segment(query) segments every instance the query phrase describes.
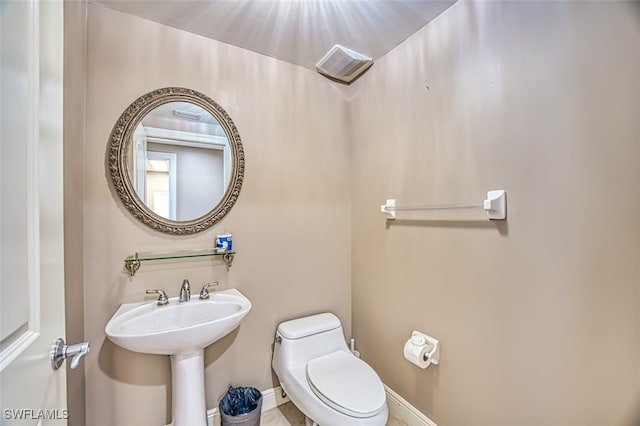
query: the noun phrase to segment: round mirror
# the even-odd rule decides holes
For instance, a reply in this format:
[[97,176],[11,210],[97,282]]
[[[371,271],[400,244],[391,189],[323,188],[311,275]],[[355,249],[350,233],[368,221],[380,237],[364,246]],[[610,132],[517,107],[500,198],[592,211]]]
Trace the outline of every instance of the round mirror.
[[114,188],[127,209],[139,220],[156,230],[172,234],[191,234],[206,230],[224,217],[236,201],[242,184],[244,172],[244,155],[239,134],[230,117],[217,103],[202,94],[190,89],[170,87],[148,93],[135,100],[121,115],[111,133],[109,147],[109,170]]

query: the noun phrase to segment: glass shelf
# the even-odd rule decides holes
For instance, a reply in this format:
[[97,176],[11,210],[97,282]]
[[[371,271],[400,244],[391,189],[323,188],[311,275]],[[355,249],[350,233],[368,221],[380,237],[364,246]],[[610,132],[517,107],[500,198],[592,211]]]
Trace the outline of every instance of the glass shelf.
[[231,266],[235,255],[235,251],[227,251],[221,252],[214,248],[206,248],[204,249],[197,249],[160,252],[149,252],[135,253],[135,255],[129,256],[124,260],[125,264],[125,268],[129,273],[129,275],[133,277],[140,267],[143,261],[163,260],[203,257],[219,257],[226,265],[228,270]]

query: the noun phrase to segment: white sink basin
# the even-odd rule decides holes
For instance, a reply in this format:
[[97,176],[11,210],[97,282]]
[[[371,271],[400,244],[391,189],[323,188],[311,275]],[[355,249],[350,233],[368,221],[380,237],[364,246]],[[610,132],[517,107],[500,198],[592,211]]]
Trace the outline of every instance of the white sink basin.
[[212,292],[208,300],[199,300],[197,295],[187,302],[180,303],[177,298],[171,298],[168,305],[160,306],[154,301],[121,305],[105,327],[105,332],[110,340],[126,349],[149,354],[170,355],[171,360],[173,397],[172,406],[173,415],[172,426],[207,426],[204,372],[204,348],[223,337],[236,328],[251,309],[251,302],[235,288],[227,290]]
[[198,351],[220,339],[237,327],[252,307],[250,301],[236,289],[213,292],[209,300],[199,300],[197,294],[188,302],[180,302],[175,298],[171,298],[168,305],[159,306],[155,301],[151,302],[124,304],[118,309],[104,329],[109,339],[123,348],[142,353],[167,355],[188,354]]

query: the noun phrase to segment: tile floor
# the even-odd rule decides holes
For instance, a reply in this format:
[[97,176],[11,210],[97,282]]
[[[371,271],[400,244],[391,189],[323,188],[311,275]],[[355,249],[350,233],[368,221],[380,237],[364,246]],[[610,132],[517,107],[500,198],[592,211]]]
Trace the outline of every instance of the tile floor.
[[[272,409],[265,412],[261,415],[261,426],[305,426],[304,415],[290,402],[289,402]],[[396,418],[390,417],[387,426],[407,426],[406,423]]]

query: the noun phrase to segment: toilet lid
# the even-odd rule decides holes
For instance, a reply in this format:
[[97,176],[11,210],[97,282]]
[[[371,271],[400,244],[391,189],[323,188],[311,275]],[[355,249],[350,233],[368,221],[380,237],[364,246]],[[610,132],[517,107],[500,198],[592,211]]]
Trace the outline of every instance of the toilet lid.
[[311,360],[307,363],[306,372],[308,383],[315,394],[329,406],[345,414],[355,417],[371,417],[382,411],[385,405],[385,392],[381,380],[372,368],[363,361],[351,354],[344,351],[338,351]]

